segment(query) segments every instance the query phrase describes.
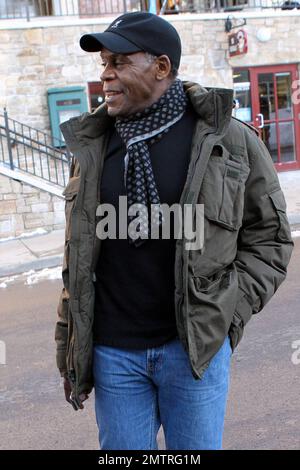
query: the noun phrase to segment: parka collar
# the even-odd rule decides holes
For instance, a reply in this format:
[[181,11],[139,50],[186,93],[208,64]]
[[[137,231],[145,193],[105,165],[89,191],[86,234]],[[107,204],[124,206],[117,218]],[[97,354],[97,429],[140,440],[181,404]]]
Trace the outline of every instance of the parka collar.
[[[204,125],[208,127],[210,132],[213,132],[219,135],[223,135],[229,124],[232,111],[233,97],[233,92],[231,89],[211,88],[205,88],[196,83],[184,81],[183,83],[184,89],[196,113],[198,114]],[[85,113],[79,117],[75,117],[64,123],[60,126],[66,142],[71,151],[90,144],[93,140],[102,136],[109,129],[113,126],[115,119],[108,116],[105,103],[91,113]]]

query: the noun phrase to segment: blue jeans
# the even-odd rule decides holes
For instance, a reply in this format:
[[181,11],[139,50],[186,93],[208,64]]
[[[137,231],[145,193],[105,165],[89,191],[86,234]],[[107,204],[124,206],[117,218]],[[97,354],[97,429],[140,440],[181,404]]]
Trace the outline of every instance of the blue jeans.
[[98,345],[94,346],[94,369],[96,418],[99,430],[99,441],[101,450],[158,450],[156,439],[160,424],[163,427],[167,450],[196,450],[221,449],[226,405],[228,390],[230,365],[232,352],[228,335],[222,346],[212,359],[201,380],[195,380],[192,374],[188,356],[178,337],[160,347],[137,350]]

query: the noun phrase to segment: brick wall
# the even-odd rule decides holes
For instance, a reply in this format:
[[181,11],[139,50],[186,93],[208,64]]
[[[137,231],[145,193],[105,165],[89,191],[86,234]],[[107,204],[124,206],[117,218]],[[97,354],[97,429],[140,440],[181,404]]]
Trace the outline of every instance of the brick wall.
[[[47,88],[80,85],[86,86],[88,81],[99,81],[100,67],[99,55],[86,53],[80,49],[78,42],[83,33],[103,31],[107,26],[104,19],[98,20],[98,24],[89,24],[81,23],[75,26],[67,25],[28,28],[24,29],[0,29],[0,109],[7,105],[10,116],[35,127],[49,131],[49,124],[47,98]],[[229,59],[228,52],[227,34],[224,30],[225,19],[197,19],[198,15],[184,17],[168,18],[177,29],[182,39],[183,53],[180,70],[181,78],[197,81],[205,86],[215,86],[232,87],[232,67],[289,63],[300,62],[299,46],[300,34],[300,12],[295,10],[294,16],[285,16],[283,11],[281,17],[247,18],[247,24],[244,28],[248,34],[249,52],[244,56]],[[261,28],[270,33],[270,40],[261,43],[257,36]]]
[[0,175],[0,239],[12,236],[18,236],[24,233],[33,231],[38,228],[43,228],[46,230],[60,229],[64,227],[65,222],[64,215],[64,200],[57,196],[52,195],[46,192],[24,183],[12,179],[4,175]]

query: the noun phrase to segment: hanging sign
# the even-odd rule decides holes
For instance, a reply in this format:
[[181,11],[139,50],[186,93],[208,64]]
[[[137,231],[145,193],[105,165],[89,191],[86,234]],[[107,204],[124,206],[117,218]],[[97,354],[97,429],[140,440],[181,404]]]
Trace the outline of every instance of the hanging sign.
[[229,44],[229,53],[230,57],[246,54],[248,51],[247,34],[245,30],[241,29],[235,33],[229,34],[228,38]]

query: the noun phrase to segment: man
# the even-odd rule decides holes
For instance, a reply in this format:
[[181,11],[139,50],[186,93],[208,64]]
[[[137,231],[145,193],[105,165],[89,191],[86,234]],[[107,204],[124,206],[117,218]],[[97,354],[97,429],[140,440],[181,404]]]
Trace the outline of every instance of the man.
[[[74,156],[66,190],[66,240],[63,273],[64,286],[59,303],[56,332],[58,368],[64,379],[66,399],[78,410],[94,386],[96,412],[101,449],[157,449],[156,438],[159,427],[163,426],[167,449],[221,449],[231,355],[241,339],[244,327],[254,313],[259,312],[284,280],[293,245],[285,212],[285,201],[269,154],[253,128],[231,117],[233,97],[231,90],[205,89],[196,83],[182,82],[176,78],[181,54],[180,39],[175,29],[165,20],[149,13],[131,13],[119,17],[102,33],[83,35],[80,45],[87,52],[100,52],[103,68],[101,79],[106,102],[93,112],[72,119],[61,126],[66,142]],[[161,230],[167,221],[166,213],[151,208],[174,204],[181,208],[193,207],[193,224],[197,222],[197,206],[204,203],[204,243],[199,248],[187,243],[186,220],[182,231],[175,230],[175,220],[168,238],[162,237]],[[102,223],[110,206],[115,212],[114,230],[105,235]],[[132,206],[138,205],[139,223],[134,225]],[[126,210],[119,201],[127,196]],[[127,210],[126,232],[122,221]],[[203,229],[196,224],[196,234]],[[152,218],[150,231],[149,218],[150,208]]]

